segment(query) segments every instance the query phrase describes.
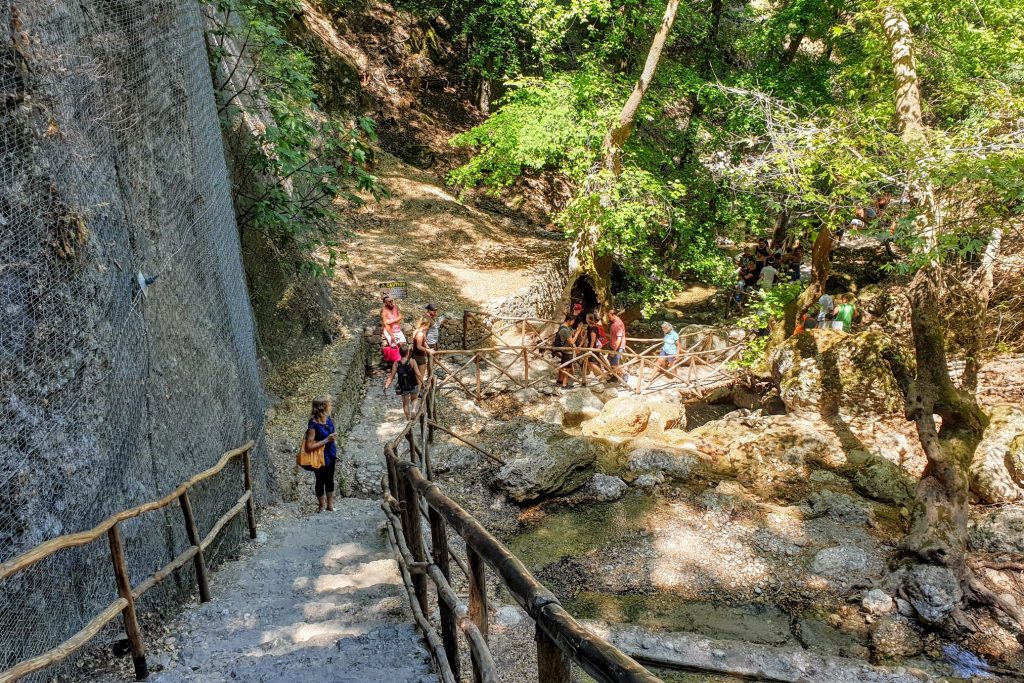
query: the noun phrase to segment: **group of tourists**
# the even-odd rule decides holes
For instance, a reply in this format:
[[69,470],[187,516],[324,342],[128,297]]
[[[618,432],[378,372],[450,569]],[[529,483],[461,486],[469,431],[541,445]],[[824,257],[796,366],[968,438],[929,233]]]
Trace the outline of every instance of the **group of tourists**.
[[831,329],[847,333],[851,332],[853,322],[860,316],[855,304],[855,297],[851,294],[845,294],[834,297],[828,294],[823,294],[816,303],[806,308],[799,314],[794,334],[798,334],[808,329]]
[[799,239],[773,246],[767,238],[760,238],[753,252],[745,252],[736,258],[737,291],[747,293],[757,290],[769,290],[779,283],[787,280],[796,281],[800,280],[803,257],[803,247]]
[[424,312],[416,324],[411,342],[407,340],[402,328],[403,315],[392,295],[385,295],[380,313],[382,358],[389,371],[382,388],[385,392],[394,382],[397,395],[401,398],[404,415],[410,420],[415,413],[417,401],[425,383],[429,376],[430,364],[429,359],[437,349],[441,327],[446,321],[445,316],[439,316],[437,304],[429,303],[423,308]]
[[[553,342],[558,354],[559,364],[557,383],[562,389],[572,388],[576,364],[581,366],[581,382],[585,387],[588,376],[606,377],[611,383],[623,382],[627,379],[621,369],[622,354],[626,347],[625,325],[620,316],[620,311],[611,308],[604,320],[598,312],[584,313],[582,304],[577,302],[572,305],[556,332]],[[586,351],[606,349],[607,353],[585,355],[581,362],[577,362],[577,357]]]

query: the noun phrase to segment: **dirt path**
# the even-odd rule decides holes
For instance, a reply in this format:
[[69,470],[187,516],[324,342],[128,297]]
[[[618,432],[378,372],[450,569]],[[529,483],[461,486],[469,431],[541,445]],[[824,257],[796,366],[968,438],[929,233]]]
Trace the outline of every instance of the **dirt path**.
[[385,153],[380,153],[374,170],[390,195],[378,202],[370,202],[349,217],[358,235],[345,247],[350,255],[350,282],[340,281],[338,285],[361,287],[370,310],[379,306],[375,283],[393,280],[409,281],[409,303],[406,323],[413,323],[419,312],[414,308],[434,300],[447,313],[461,315],[462,309],[488,307],[534,284],[534,274],[547,263],[562,257],[566,244],[559,236],[541,233],[532,227],[502,215],[486,212],[463,204],[432,174],[416,169]]

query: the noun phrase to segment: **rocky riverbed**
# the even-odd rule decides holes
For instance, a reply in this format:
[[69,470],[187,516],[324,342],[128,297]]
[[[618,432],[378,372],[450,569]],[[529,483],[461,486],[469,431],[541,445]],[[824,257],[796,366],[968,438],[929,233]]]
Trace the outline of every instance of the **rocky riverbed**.
[[[562,392],[546,388],[497,397],[481,406],[452,397],[441,418],[501,460],[486,458],[468,446],[440,437],[432,453],[440,483],[510,546],[577,616],[601,625],[637,627],[653,634],[683,633],[774,648],[782,660],[799,651],[856,663],[905,667],[932,674],[953,674],[949,647],[966,648],[1007,668],[1020,666],[1020,645],[986,613],[971,614],[981,627],[969,641],[956,643],[919,625],[943,591],[942,577],[920,576],[918,592],[899,592],[898,544],[906,529],[914,488],[925,462],[911,424],[894,411],[897,377],[883,362],[884,382],[862,374],[856,381],[874,388],[860,403],[832,401],[829,385],[783,381],[793,366],[816,362],[812,353],[798,349],[777,361],[774,370],[786,388],[781,411],[735,407],[735,391],[718,396],[719,405],[689,405],[669,391],[646,397],[602,385]],[[1023,509],[1007,507],[976,510],[971,542],[976,549],[1020,550],[1024,518]],[[866,350],[834,348],[844,340],[826,340],[840,370],[862,354],[884,357],[884,343],[868,338]]]

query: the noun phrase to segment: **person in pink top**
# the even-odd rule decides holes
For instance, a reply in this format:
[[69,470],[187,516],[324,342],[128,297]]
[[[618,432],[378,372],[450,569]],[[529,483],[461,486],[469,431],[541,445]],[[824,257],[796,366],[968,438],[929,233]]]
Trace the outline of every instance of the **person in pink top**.
[[398,347],[407,341],[401,328],[403,316],[393,298],[389,295],[385,295],[383,299],[383,305],[380,313],[382,354],[385,362],[389,364],[399,360],[401,355]]

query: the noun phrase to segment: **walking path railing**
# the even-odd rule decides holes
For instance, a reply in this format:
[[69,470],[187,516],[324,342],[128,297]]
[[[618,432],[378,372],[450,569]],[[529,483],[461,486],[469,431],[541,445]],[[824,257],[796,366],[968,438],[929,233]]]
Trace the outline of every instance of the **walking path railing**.
[[[417,625],[423,633],[443,683],[461,682],[460,633],[468,647],[474,683],[491,683],[501,680],[488,645],[488,621],[486,577],[488,566],[535,623],[538,680],[547,683],[569,683],[574,665],[600,683],[659,683],[659,679],[609,643],[586,630],[562,607],[555,595],[537,581],[519,559],[434,483],[430,452],[435,429],[443,429],[436,421],[437,380],[431,377],[417,411],[401,433],[384,446],[388,474],[381,479],[387,526]],[[452,561],[461,569],[468,586],[468,600],[463,600],[452,586]],[[439,613],[440,637],[432,622],[427,580],[433,585]],[[465,561],[455,553],[447,538],[451,530],[465,541]],[[465,443],[498,461],[475,444]],[[429,535],[423,533],[424,520],[429,528]]]
[[[502,382],[510,386],[513,391],[552,381],[550,376],[538,376],[530,367],[538,362],[555,371],[567,370],[585,383],[593,376],[600,381],[615,377],[632,376],[636,381],[631,389],[636,394],[675,388],[696,398],[733,380],[729,365],[741,354],[748,341],[744,332],[738,337],[715,327],[681,334],[676,355],[659,363],[662,339],[626,338],[626,348],[620,353],[606,348],[558,347],[551,344],[559,323],[552,320],[495,316],[466,310],[463,317],[463,349],[436,350],[429,358],[431,375],[436,369],[439,380],[436,390],[460,389],[471,399],[480,400]],[[618,367],[613,371],[611,362],[612,356],[618,356]]]
[[[145,644],[134,604],[141,596],[173,574],[191,560],[196,573],[200,600],[207,603],[210,597],[204,553],[228,523],[245,509],[249,538],[257,538],[250,452],[255,443],[250,441],[239,448],[224,453],[216,465],[196,475],[160,499],[143,504],[110,516],[90,530],[56,537],[0,565],[0,581],[4,581],[56,553],[91,543],[106,535],[109,543],[118,598],[74,635],[48,651],[30,659],[21,661],[11,668],[0,673],[0,683],[10,683],[36,671],[60,662],[84,646],[109,622],[122,615],[137,680],[148,678]],[[123,522],[169,506],[176,501],[181,508],[185,529],[190,545],[169,563],[132,588],[119,525]],[[235,458],[242,458],[244,493],[232,507],[216,521],[207,535],[201,540],[189,496],[189,490],[197,484],[218,474]]]

